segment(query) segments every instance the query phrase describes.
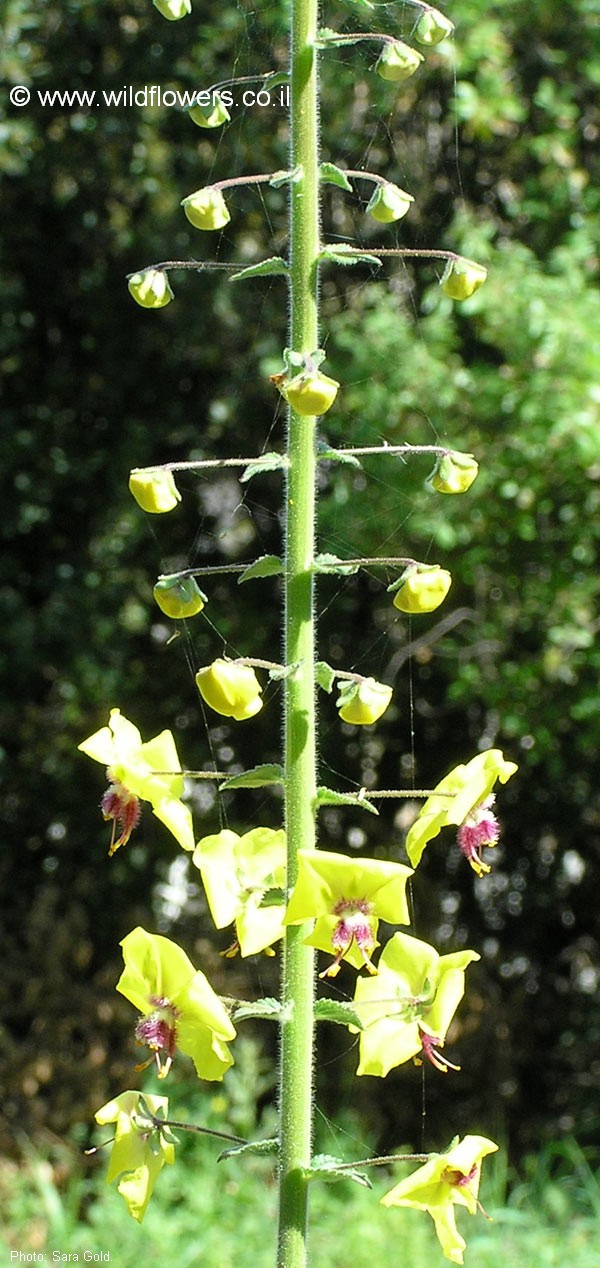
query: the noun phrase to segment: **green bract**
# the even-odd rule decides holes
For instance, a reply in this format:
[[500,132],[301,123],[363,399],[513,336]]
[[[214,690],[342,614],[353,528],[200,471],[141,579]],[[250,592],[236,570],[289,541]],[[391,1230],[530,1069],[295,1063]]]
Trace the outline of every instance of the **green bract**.
[[167,274],[164,270],[148,269],[130,276],[128,283],[129,292],[137,303],[141,306],[148,309],[159,309],[165,307],[175,298]]
[[[111,709],[109,723],[78,746],[81,751],[106,767],[112,789],[126,792],[130,798],[150,801],[154,814],[171,832],[185,850],[194,850],[194,836],[191,812],[180,799],[184,789],[183,777],[172,731],[166,730],[143,744],[139,730],[116,709]],[[126,842],[126,837],[113,846],[111,852]],[[120,814],[105,814],[105,817],[121,819]]]
[[143,468],[131,471],[129,482],[129,489],[139,506],[148,513],[159,514],[171,511],[181,500],[181,496],[176,486],[172,472],[168,470],[160,469]]
[[221,229],[230,221],[230,215],[224,198],[220,189],[209,186],[196,192],[182,200],[181,204],[190,223],[195,227],[201,230],[209,231]]
[[188,111],[190,119],[198,126],[207,129],[215,128],[230,120],[230,114],[217,93],[212,99],[209,104],[205,105],[198,103]]
[[153,4],[161,14],[169,21],[176,21],[190,14],[192,10],[191,0],[153,0]]
[[501,750],[491,749],[480,753],[465,765],[456,766],[437,786],[431,796],[427,799],[407,836],[406,847],[409,859],[414,867],[418,865],[425,847],[429,841],[436,837],[445,825],[461,825],[469,814],[489,796],[497,780],[504,784],[519,769],[515,763],[505,759]]
[[164,614],[174,619],[183,619],[191,617],[203,610],[206,600],[193,577],[182,577],[175,576],[160,578],[154,586],[153,593],[156,603]]
[[[360,1033],[360,1058],[357,1074],[385,1077],[389,1070],[424,1052],[423,1033],[437,1046],[443,1046],[448,1028],[464,992],[465,967],[481,958],[475,951],[467,950],[441,956],[428,944],[399,931],[388,941],[379,959],[377,976],[357,979],[354,1005],[364,1028]],[[448,1063],[426,1044],[425,1055],[439,1068],[445,1070]]]
[[395,607],[401,611],[408,613],[420,614],[430,612],[440,606],[449,591],[451,583],[451,573],[437,565],[427,565],[419,563],[408,566],[402,576],[402,583],[395,593],[393,601]]
[[367,213],[380,223],[393,223],[406,215],[414,198],[409,194],[392,183],[385,183],[377,186],[366,208]]
[[421,1168],[400,1182],[380,1200],[385,1207],[404,1206],[427,1211],[434,1220],[436,1233],[445,1257],[453,1263],[464,1264],[463,1253],[466,1243],[456,1228],[455,1205],[465,1206],[472,1216],[477,1212],[482,1159],[498,1149],[498,1145],[486,1138],[468,1134],[445,1154],[436,1154]]
[[145,1044],[155,1053],[160,1077],[167,1075],[176,1048],[192,1058],[199,1077],[208,1080],[221,1080],[226,1070],[234,1063],[226,1043],[236,1038],[236,1032],[223,1005],[200,970],[196,970],[183,950],[168,938],[151,934],[139,926],[121,941],[126,966],[116,987],[143,1015],[135,1031],[138,1042]]
[[342,958],[357,968],[366,967],[374,973],[370,958],[371,952],[377,945],[377,932],[379,918],[395,924],[409,924],[409,916],[406,895],[406,883],[412,872],[403,865],[380,860],[349,857],[321,850],[309,851],[299,850],[298,855],[298,877],[286,912],[285,925],[298,924],[312,918],[316,921],[312,934],[304,940],[308,944],[336,954],[334,963],[324,976],[335,976]]
[[421,44],[430,46],[438,44],[454,32],[454,24],[441,12],[434,8],[429,8],[422,16],[416,26],[415,37]]
[[201,873],[212,917],[216,927],[220,929],[235,923],[237,939],[242,956],[255,954],[269,947],[283,936],[284,902],[260,906],[268,890],[284,889],[286,880],[286,844],[284,831],[259,826],[241,836],[227,829],[199,841],[191,859]]
[[125,1091],[99,1109],[95,1115],[96,1122],[102,1126],[112,1123],[116,1124],[106,1182],[118,1181],[117,1188],[124,1200],[130,1215],[141,1224],[158,1176],[164,1165],[174,1163],[174,1145],[164,1138],[159,1128],[150,1128],[143,1123],[147,1110],[158,1116],[166,1117],[168,1110],[168,1098],[156,1095],[146,1094],[142,1097],[138,1091]]
[[464,300],[474,294],[483,284],[487,277],[487,269],[475,262],[462,257],[448,261],[443,275],[440,281],[440,285],[445,294],[453,300]]
[[478,463],[471,454],[467,454],[453,451],[440,456],[427,481],[428,487],[437,492],[447,494],[458,494],[466,492],[472,485],[478,474]]
[[400,82],[412,76],[424,60],[423,54],[401,41],[395,41],[386,43],[375,67],[377,74],[385,80],[393,82]]
[[277,382],[280,376],[274,376],[279,390],[286,401],[297,414],[304,416],[320,416],[327,412],[335,400],[340,385],[337,381],[318,371],[312,373],[304,372],[290,379]]
[[337,706],[341,720],[354,725],[370,725],[376,722],[383,714],[387,708],[392,698],[392,688],[371,678],[365,678],[360,683],[344,682],[340,684]]
[[218,713],[224,716],[233,718],[237,721],[248,719],[260,711],[263,703],[260,697],[262,690],[252,666],[222,659],[218,659],[210,665],[199,670],[195,676],[196,685],[205,702]]

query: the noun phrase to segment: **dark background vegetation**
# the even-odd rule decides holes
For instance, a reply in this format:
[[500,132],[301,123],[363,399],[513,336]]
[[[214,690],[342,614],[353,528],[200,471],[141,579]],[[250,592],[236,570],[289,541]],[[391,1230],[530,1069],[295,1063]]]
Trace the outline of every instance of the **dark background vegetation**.
[[[341,726],[331,697],[322,696],[323,781],[340,788],[410,786],[423,788],[481,747],[500,746],[521,768],[498,800],[504,830],[491,877],[479,882],[445,839],[430,846],[414,886],[416,932],[446,951],[469,945],[482,951],[447,1051],[464,1067],[460,1076],[425,1075],[426,1146],[466,1129],[502,1134],[515,1158],[544,1140],[573,1133],[585,1148],[599,1145],[600,1014],[597,897],[600,880],[598,557],[600,527],[598,86],[598,15],[593,0],[454,1],[457,38],[398,90],[373,76],[374,49],[346,47],[323,60],[325,159],[382,172],[415,194],[415,209],[398,228],[367,227],[358,202],[331,186],[325,193],[324,225],[330,240],[456,248],[489,265],[489,283],[463,307],[444,300],[433,264],[323,271],[325,365],[344,385],[325,430],[334,445],[441,441],[477,454],[482,473],[467,498],[438,499],[423,488],[429,460],[365,459],[363,471],[332,466],[323,476],[320,546],[340,554],[416,554],[450,566],[455,582],[442,613],[410,623],[392,608],[385,569],[323,580],[319,589],[321,657],[395,683],[394,705],[373,733]],[[161,461],[254,453],[282,445],[283,419],[267,376],[280,367],[287,305],[280,278],[231,285],[224,274],[173,273],[176,302],[161,313],[145,313],[128,298],[124,275],[155,260],[192,257],[249,262],[285,248],[284,191],[238,191],[229,198],[232,222],[215,238],[189,228],[178,201],[211,179],[286,166],[286,122],[281,110],[237,110],[224,132],[201,132],[175,110],[10,107],[7,88],[205,87],[224,78],[276,69],[286,62],[283,7],[204,1],[194,18],[168,25],[145,0],[4,0],[1,64],[2,285],[0,295],[2,493],[0,599],[2,633],[1,1064],[0,1150],[67,1134],[133,1079],[132,1009],[115,994],[120,940],[138,921],[179,939],[215,985],[227,994],[277,991],[276,962],[223,962],[194,875],[184,876],[174,844],[148,812],[130,846],[107,863],[107,831],[97,810],[104,774],[75,750],[116,705],[149,736],[171,725],[185,767],[234,769],[277,758],[280,734],[278,690],[269,686],[262,715],[241,727],[202,712],[192,671],[223,652],[277,657],[280,618],[273,581],[211,580],[206,614],[175,639],[150,597],[155,574],[171,567],[240,561],[279,548],[279,478],[267,474],[242,487],[229,473],[179,479],[184,501],[172,516],[148,521],[127,494],[128,469]],[[319,1104],[330,1117],[358,1103],[381,1146],[421,1137],[422,1075],[412,1067],[355,1085],[348,1035],[332,1026],[320,1034]],[[406,809],[386,801],[379,818],[330,809],[321,817],[325,845],[402,857]],[[205,785],[193,792],[199,834],[281,820],[277,799],[241,791],[220,802]],[[390,31],[409,33],[410,15],[392,5],[375,11]],[[354,30],[360,17],[338,5],[326,22]],[[352,993],[351,973],[335,986]]]

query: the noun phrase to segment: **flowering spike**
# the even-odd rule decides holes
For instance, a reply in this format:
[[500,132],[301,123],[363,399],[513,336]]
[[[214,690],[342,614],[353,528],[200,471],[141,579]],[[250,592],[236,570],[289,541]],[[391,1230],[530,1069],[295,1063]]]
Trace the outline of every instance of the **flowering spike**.
[[391,1189],[381,1200],[382,1205],[389,1207],[398,1206],[411,1207],[428,1212],[434,1221],[436,1233],[445,1257],[453,1263],[461,1265],[466,1244],[456,1227],[455,1206],[464,1206],[473,1216],[480,1207],[478,1197],[482,1159],[499,1148],[495,1143],[481,1136],[467,1135],[444,1154],[434,1154],[427,1163]]
[[159,309],[168,305],[174,298],[167,274],[164,270],[148,269],[131,276],[128,281],[128,289],[133,298],[141,307],[149,309]]
[[143,1014],[135,1031],[137,1041],[147,1045],[155,1055],[159,1077],[166,1077],[177,1048],[193,1059],[199,1077],[208,1080],[221,1080],[225,1071],[234,1063],[226,1044],[235,1038],[236,1033],[226,1011],[201,971],[196,971],[184,951],[172,941],[159,935],[153,935],[138,927],[121,941],[125,966],[116,988]]
[[481,958],[475,951],[466,950],[440,956],[431,945],[398,931],[387,943],[379,959],[377,979],[358,978],[356,987],[354,1006],[364,1028],[360,1033],[360,1054],[358,1074],[385,1077],[389,1070],[412,1059],[417,1061],[423,1056],[440,1070],[457,1069],[435,1050],[443,1045],[448,1029],[464,992],[465,971],[469,964]]
[[[412,865],[416,867],[428,842],[435,838],[445,825],[456,825],[477,826],[466,822],[473,812],[483,809],[484,832],[493,835],[494,839],[484,843],[480,837],[477,844],[495,844],[498,838],[491,823],[492,818],[496,824],[495,816],[489,816],[489,802],[485,805],[497,780],[504,784],[519,769],[515,763],[505,759],[500,750],[492,749],[478,754],[465,765],[459,765],[446,775],[426,801],[409,831],[406,842],[407,853]],[[479,860],[477,869],[480,876],[487,868]],[[464,849],[470,862],[474,865],[471,853]],[[468,837],[463,835],[462,842],[466,843]]]
[[[194,850],[194,837],[191,812],[180,800],[184,787],[180,764],[172,732],[166,730],[144,744],[138,729],[116,709],[110,711],[108,726],[102,728],[78,746],[86,755],[106,766],[109,786],[102,800],[101,807],[105,818],[114,820],[110,851],[110,855],[128,840],[140,817],[139,800],[149,801],[155,814],[165,825],[184,849]],[[116,825],[122,826],[119,838],[115,840]]]
[[205,231],[213,231],[223,228],[231,219],[223,194],[220,189],[210,186],[195,192],[181,201],[187,220],[196,228]]
[[172,472],[161,468],[144,468],[130,472],[129,489],[139,506],[148,513],[159,514],[171,511],[181,500],[181,496],[176,486]]
[[377,721],[387,709],[392,697],[392,688],[371,678],[364,678],[359,683],[351,682],[341,682],[337,702],[337,706],[341,720],[354,725],[371,725]]
[[290,899],[284,923],[288,925],[298,924],[315,917],[314,931],[304,941],[308,944],[333,953],[336,958],[322,976],[336,976],[343,959],[357,968],[366,967],[370,973],[376,972],[370,956],[377,945],[377,931],[380,918],[392,923],[409,923],[406,886],[411,870],[402,865],[378,859],[353,858],[324,851],[300,851],[298,855],[298,877]]
[[[286,876],[286,855],[285,832],[264,827],[258,827],[241,836],[227,829],[199,840],[191,860],[201,873],[212,917],[216,927],[221,929],[235,922],[236,943],[226,954],[234,954],[238,948],[243,957],[265,951],[282,936],[285,907],[283,894]],[[281,902],[262,906],[266,893],[275,890],[282,890]]]
[[165,1097],[128,1090],[122,1093],[99,1109],[95,1115],[96,1122],[102,1126],[112,1123],[116,1125],[106,1182],[118,1181],[117,1188],[124,1200],[130,1215],[141,1224],[158,1176],[164,1165],[174,1163],[174,1147],[172,1141],[166,1139],[160,1129],[147,1120],[148,1111],[156,1117],[167,1117],[169,1100]]
[[195,675],[196,684],[202,697],[209,706],[222,716],[231,717],[237,721],[249,719],[259,712],[263,705],[260,697],[262,690],[252,666],[217,658],[211,665],[201,668]]

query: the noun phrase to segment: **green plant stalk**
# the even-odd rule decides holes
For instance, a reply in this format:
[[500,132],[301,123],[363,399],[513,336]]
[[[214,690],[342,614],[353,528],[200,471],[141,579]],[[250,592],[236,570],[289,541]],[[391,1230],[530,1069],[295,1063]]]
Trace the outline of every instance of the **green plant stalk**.
[[[285,770],[288,885],[296,882],[298,849],[315,849],[316,747],[314,596],[314,573],[316,494],[316,466],[315,418],[298,416],[292,409],[289,414],[287,452],[285,562],[284,663],[299,666],[285,682]],[[284,942],[282,982],[283,1021],[281,1028],[280,1071],[280,1139],[278,1268],[304,1268],[307,1262],[308,1184],[304,1169],[310,1164],[312,1143],[315,950],[304,945],[307,926],[288,927]],[[295,352],[312,353],[318,345],[319,160],[317,52],[315,46],[319,0],[292,0],[290,42],[291,100],[290,131],[290,170],[300,170],[300,179],[290,184],[290,290],[289,345]]]

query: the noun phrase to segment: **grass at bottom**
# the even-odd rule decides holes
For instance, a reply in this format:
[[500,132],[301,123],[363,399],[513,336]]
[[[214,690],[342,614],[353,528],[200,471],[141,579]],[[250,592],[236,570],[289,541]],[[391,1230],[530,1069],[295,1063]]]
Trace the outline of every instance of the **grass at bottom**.
[[[250,1262],[253,1268],[273,1268],[277,1193],[265,1159],[230,1160],[216,1164],[219,1145],[202,1141],[173,1167],[163,1170],[142,1226],[130,1218],[116,1189],[106,1187],[101,1174],[85,1180],[72,1179],[62,1192],[55,1184],[51,1164],[32,1153],[23,1168],[0,1163],[0,1203],[5,1217],[0,1235],[0,1262],[11,1263],[10,1252],[45,1255],[45,1262],[108,1262],[117,1268],[174,1264],[179,1268],[235,1268]],[[348,1263],[376,1261],[379,1268],[441,1268],[446,1264],[427,1214],[409,1210],[386,1210],[377,1201],[395,1180],[374,1170],[372,1192],[345,1181],[335,1185],[315,1184],[311,1198],[311,1268],[347,1268]],[[474,1268],[496,1268],[499,1261],[513,1268],[564,1268],[598,1268],[598,1219],[562,1208],[560,1219],[552,1219],[544,1208],[521,1192],[519,1208],[487,1206],[485,1173],[481,1196],[494,1221],[459,1210],[457,1223],[468,1244],[464,1262]]]

